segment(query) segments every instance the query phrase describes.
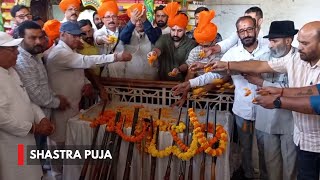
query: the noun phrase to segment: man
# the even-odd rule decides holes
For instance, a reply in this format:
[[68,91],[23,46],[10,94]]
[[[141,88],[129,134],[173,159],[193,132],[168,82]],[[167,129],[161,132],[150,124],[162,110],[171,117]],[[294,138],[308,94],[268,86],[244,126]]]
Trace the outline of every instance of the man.
[[[255,95],[256,85],[249,83],[245,77],[239,74],[233,74],[232,77],[235,87],[235,97],[233,107],[233,113],[235,114],[237,127],[240,138],[240,144],[243,149],[242,158],[242,167],[244,171],[244,176],[247,178],[253,178],[252,154],[252,150],[254,123],[256,119],[255,114],[255,108],[251,101]],[[236,23],[237,32],[243,46],[236,46],[232,48],[223,55],[221,61],[232,61],[241,58],[246,60],[253,59],[257,60],[264,59],[269,59],[269,49],[261,41],[257,41],[257,37],[256,20],[249,16],[243,16],[238,19]],[[216,73],[207,73],[203,75],[176,86],[173,89],[175,94],[184,93],[190,89],[190,87],[202,86],[206,84],[211,83],[213,79],[220,78],[222,77]],[[243,88],[248,88],[252,93],[246,97]],[[263,155],[259,145],[258,146],[260,152],[259,157],[260,161],[263,161]],[[264,168],[259,166],[263,177],[264,175]]]
[[[258,7],[254,6],[246,10],[244,15],[246,16],[250,16],[256,20],[258,37],[257,35],[258,41],[262,42],[267,46],[269,42],[267,40],[263,39],[263,33],[261,30],[261,26],[263,22],[263,14],[262,10]],[[213,53],[223,53],[227,52],[230,48],[236,45],[241,45],[241,43],[236,33],[234,33],[228,38],[218,43],[214,46],[211,49]]]
[[32,20],[32,16],[29,10],[29,8],[23,5],[14,5],[10,11],[11,16],[14,18],[14,23],[15,23],[13,28],[12,29],[9,34],[13,36],[13,38],[18,38],[18,31],[17,29],[22,22],[26,21],[30,21]]
[[[195,22],[195,29],[198,25],[199,19],[199,13],[203,11],[208,11],[210,10],[206,7],[201,7],[203,6],[199,7],[195,10],[194,14]],[[186,33],[186,34],[189,38],[194,39],[194,34],[193,36],[194,30],[192,30]]]
[[97,13],[97,11],[94,11],[93,16],[93,21],[94,23],[96,28],[94,29],[98,30],[102,28],[104,24],[103,23],[101,18]]
[[168,20],[168,15],[165,14],[163,10],[166,7],[162,5],[160,5],[156,7],[154,11],[155,17],[155,21],[154,19],[155,25],[153,26],[161,28],[162,32],[162,34],[169,34],[170,32],[170,28],[167,24]]
[[[40,179],[42,175],[41,166],[23,164],[25,165],[18,167],[16,158],[18,153],[17,148],[17,144],[23,144],[25,148],[30,145],[35,145],[34,135],[49,135],[54,131],[54,127],[45,116],[39,107],[31,102],[25,89],[16,71],[12,68],[16,63],[18,52],[17,47],[23,39],[14,39],[4,32],[0,32],[0,82],[1,80],[0,89],[1,93],[0,100],[0,144],[1,142],[0,151],[0,179],[4,179],[8,180],[19,179],[31,180]],[[27,156],[25,152],[24,156]]]
[[[97,55],[99,54],[99,50],[94,44],[94,40],[93,36],[94,30],[90,21],[91,20],[85,19],[83,19],[78,22],[80,28],[82,32],[81,41],[83,44],[83,49],[79,50],[79,53],[85,55]],[[96,74],[99,75],[99,72]]]
[[[41,54],[45,49],[42,44],[45,38],[45,37],[41,28],[38,24],[32,21],[27,21],[22,23],[19,27],[19,37],[25,38],[24,39],[18,49],[19,53],[16,66],[14,67],[20,76],[23,83],[32,102],[37,105],[41,107],[47,118],[50,118],[52,109],[66,110],[69,106],[69,103],[65,97],[61,95],[56,95],[49,86],[47,72],[42,61]],[[46,149],[47,145],[46,141],[47,137],[45,136],[35,136],[36,140],[37,146],[40,150]]]
[[41,28],[43,28],[45,22],[43,20],[40,16],[35,16],[32,18],[32,22],[33,21],[40,25]]
[[59,3],[59,7],[64,14],[65,15],[64,19],[67,21],[71,21],[76,23],[80,13],[80,1],[78,0],[63,0]]
[[[59,145],[64,146],[66,132],[67,120],[79,113],[79,103],[82,95],[87,96],[91,95],[89,81],[85,78],[83,69],[92,67],[97,64],[109,63],[117,61],[126,61],[131,60],[131,55],[125,52],[105,55],[94,55],[88,56],[79,54],[73,51],[77,48],[78,42],[82,33],[78,23],[67,21],[60,26],[60,41],[51,51],[48,57],[47,66],[49,82],[53,90],[57,93],[66,96],[72,107],[65,111],[53,111],[52,117],[52,121],[56,126],[56,131],[53,135],[49,137],[48,143],[53,148]],[[61,176],[62,170],[61,163],[57,166],[53,166],[52,169],[55,176]]]
[[[166,34],[162,35],[156,43],[153,51],[149,52],[147,56],[149,60],[153,56],[157,57],[158,62],[159,66],[159,76],[160,80],[173,81],[183,81],[185,77],[185,73],[179,73],[180,72],[186,72],[188,68],[185,62],[188,56],[190,51],[196,46],[196,43],[185,35],[186,29],[188,22],[188,17],[183,13],[178,13],[179,4],[176,2],[172,2],[167,5],[163,10],[169,17],[168,23],[171,30],[170,34]],[[169,76],[168,74],[174,67],[178,69],[178,74],[174,77]]]
[[123,78],[139,79],[158,80],[157,67],[150,67],[146,58],[148,52],[150,52],[153,46],[157,40],[161,35],[161,29],[157,27],[153,28],[151,23],[147,20],[145,8],[143,4],[137,3],[128,8],[127,13],[130,18],[130,20],[125,27],[121,32],[120,36],[120,40],[125,44],[124,49],[133,53],[133,59],[129,62],[125,62],[123,70]]
[[[100,50],[100,54],[108,54],[112,53],[117,52],[117,53],[123,51],[124,47],[122,43],[119,43],[119,35],[121,31],[121,29],[119,26],[118,12],[119,12],[118,6],[116,2],[112,0],[111,1],[107,1],[102,3],[98,9],[98,15],[102,18],[104,25],[102,28],[94,32],[94,38],[95,44],[97,44]],[[101,73],[101,76],[106,77],[123,77],[123,73],[117,71],[124,68],[122,63],[112,63],[114,64],[109,64],[105,66]]]
[[[270,110],[257,106],[256,121],[255,126],[264,144],[264,152],[265,162],[268,178],[273,180],[292,179],[296,179],[296,148],[293,139],[293,121],[292,112],[287,110]],[[279,58],[289,56],[293,53],[298,53],[296,48],[292,47],[291,45],[294,35],[299,31],[294,29],[294,23],[291,21],[273,21],[270,27],[269,34],[263,38],[269,38],[270,43],[269,46],[272,58]],[[262,74],[262,77],[258,76],[248,76],[246,77],[250,83],[255,84],[260,87],[270,86],[279,87],[288,87],[288,81],[287,74],[273,73]]]
[[[214,63],[213,68],[218,69],[227,69],[250,73],[276,72],[287,73],[288,77],[289,87],[301,87],[316,84],[320,82],[320,68],[319,64],[320,54],[320,21],[315,21],[305,24],[298,33],[298,39],[299,45],[298,49],[299,53],[293,53],[289,56],[282,57],[275,61],[263,62],[252,61],[244,62],[234,62],[230,63],[222,62],[218,62]],[[320,137],[320,117],[316,115],[309,115],[297,112],[293,112],[294,126],[294,141],[298,149],[298,180],[305,179],[319,179],[319,165],[320,143],[318,140]],[[280,96],[272,98],[275,108],[281,108],[281,93]]]

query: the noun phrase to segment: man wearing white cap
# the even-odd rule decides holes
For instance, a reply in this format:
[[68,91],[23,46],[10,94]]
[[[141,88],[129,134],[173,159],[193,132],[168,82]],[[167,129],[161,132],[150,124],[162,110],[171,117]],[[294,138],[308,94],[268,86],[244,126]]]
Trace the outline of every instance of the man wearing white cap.
[[[7,180],[14,180],[18,179],[31,180],[37,180],[41,178],[42,174],[40,163],[39,165],[27,165],[25,162],[23,166],[17,166],[17,145],[21,143],[25,147],[31,145],[35,145],[34,134],[45,135],[49,135],[54,132],[54,127],[46,117],[39,107],[31,102],[25,89],[16,71],[12,68],[16,63],[18,52],[17,48],[23,39],[14,39],[9,35],[3,32],[0,32],[0,82],[1,80],[0,87],[0,145],[0,179]],[[24,157],[27,157],[25,151]]]

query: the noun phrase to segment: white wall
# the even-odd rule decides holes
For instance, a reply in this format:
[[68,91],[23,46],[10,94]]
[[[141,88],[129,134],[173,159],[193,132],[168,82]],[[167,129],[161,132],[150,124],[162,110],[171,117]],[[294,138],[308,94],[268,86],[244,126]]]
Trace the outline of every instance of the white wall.
[[[305,23],[316,20],[320,21],[320,0],[205,0],[205,4],[207,4],[212,9],[217,9],[217,12],[222,12],[218,9],[222,7],[230,7],[228,11],[221,13],[217,14],[217,16],[222,16],[217,18],[223,19],[223,22],[220,21],[218,22],[215,21],[220,28],[219,32],[222,34],[223,38],[228,37],[233,30],[233,33],[235,29],[235,25],[236,18],[229,18],[231,17],[235,17],[243,7],[248,7],[256,5],[260,7],[264,14],[264,22],[262,26],[262,29],[265,34],[267,34],[269,29],[270,23],[275,20],[290,20],[294,21],[297,29],[300,29]],[[227,28],[222,24],[227,24],[232,27]],[[231,8],[235,8],[234,12]],[[234,21],[231,19],[235,19]]]

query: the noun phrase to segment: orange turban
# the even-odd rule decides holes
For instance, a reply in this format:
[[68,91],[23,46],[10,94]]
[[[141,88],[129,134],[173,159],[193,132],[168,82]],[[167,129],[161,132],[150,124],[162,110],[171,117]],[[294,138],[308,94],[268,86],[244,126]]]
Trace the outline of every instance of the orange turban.
[[113,0],[102,0],[100,5],[97,11],[99,16],[102,18],[104,17],[106,12],[109,11],[117,15],[119,10],[117,3]]
[[215,16],[215,12],[212,10],[208,11],[203,11],[199,13],[199,21],[197,26],[194,31],[194,36],[197,43],[204,43],[214,41],[216,37],[217,33],[217,26],[213,23],[211,23],[211,21],[214,17]]
[[75,6],[79,11],[80,7],[80,3],[81,4],[80,0],[62,0],[59,4],[60,9],[64,12],[65,12],[70,5],[71,5]]
[[168,23],[169,27],[172,27],[176,25],[182,28],[186,28],[188,24],[188,18],[185,14],[181,13],[182,14],[177,14],[180,7],[180,5],[176,2],[170,2],[172,3],[168,3],[166,7],[163,10],[166,15],[168,15]]
[[131,17],[131,13],[135,10],[133,9],[139,9],[137,10],[141,13],[143,11],[144,7],[144,5],[140,3],[135,3],[137,4],[134,4],[127,9],[127,14],[130,18]]
[[59,38],[60,34],[60,27],[61,25],[60,21],[53,19],[54,20],[49,20],[44,23],[43,29],[48,37],[49,39],[48,47],[51,47],[56,39]]

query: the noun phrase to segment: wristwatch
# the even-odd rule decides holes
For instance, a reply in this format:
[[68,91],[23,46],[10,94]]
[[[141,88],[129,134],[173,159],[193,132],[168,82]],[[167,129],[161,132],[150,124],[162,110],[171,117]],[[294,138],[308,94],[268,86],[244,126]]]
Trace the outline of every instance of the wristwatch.
[[281,103],[280,96],[278,97],[273,101],[274,107],[274,108],[278,108],[277,109],[281,108]]

